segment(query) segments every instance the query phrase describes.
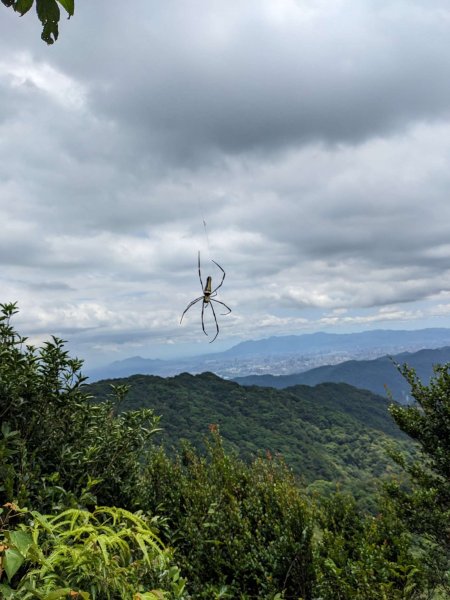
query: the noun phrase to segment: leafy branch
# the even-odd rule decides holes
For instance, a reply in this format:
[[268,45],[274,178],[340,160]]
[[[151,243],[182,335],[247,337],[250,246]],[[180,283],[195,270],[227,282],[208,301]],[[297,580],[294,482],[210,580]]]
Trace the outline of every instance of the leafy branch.
[[[58,38],[59,32],[58,26],[60,18],[60,11],[59,4],[63,7],[67,13],[69,19],[74,13],[74,0],[36,0],[36,10],[38,18],[42,25],[41,39],[51,46]],[[1,0],[4,5],[11,8],[21,16],[25,15],[33,6],[35,0]]]

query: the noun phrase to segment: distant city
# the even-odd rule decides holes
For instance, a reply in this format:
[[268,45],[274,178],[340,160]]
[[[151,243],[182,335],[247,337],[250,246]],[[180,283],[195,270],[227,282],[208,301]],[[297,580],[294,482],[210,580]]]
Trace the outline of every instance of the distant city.
[[133,357],[112,363],[103,367],[86,371],[90,381],[111,378],[125,377],[135,374],[151,374],[165,377],[187,372],[194,374],[210,371],[225,379],[231,379],[253,375],[270,375],[281,376],[304,372],[326,365],[335,365],[351,360],[372,360],[388,354],[395,355],[406,352],[450,346],[450,329],[438,328],[412,331],[378,330],[349,334],[331,334],[321,333],[268,338],[263,340],[243,342],[224,352],[193,357],[167,360],[158,360]]

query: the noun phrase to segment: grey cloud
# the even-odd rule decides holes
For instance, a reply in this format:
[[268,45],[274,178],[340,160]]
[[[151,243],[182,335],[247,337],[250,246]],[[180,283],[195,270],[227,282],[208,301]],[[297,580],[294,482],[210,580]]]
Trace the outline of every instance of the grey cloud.
[[[173,5],[161,16],[163,36],[154,32],[143,15],[139,36],[134,29],[120,55],[114,48],[99,49],[100,55],[118,67],[108,86],[93,86],[92,101],[96,109],[130,126],[150,156],[164,151],[164,156],[189,164],[193,161],[205,160],[216,151],[236,153],[258,149],[269,150],[319,139],[332,143],[345,142],[357,143],[374,135],[404,128],[413,120],[434,118],[449,114],[450,96],[448,33],[437,10],[424,11],[428,18],[404,7],[404,12],[372,8],[367,11],[346,6],[344,12],[329,17],[326,10],[308,27],[300,20],[277,27],[265,19],[256,5],[253,17],[245,13],[242,22],[234,30],[224,2],[209,7],[200,17],[189,2],[180,9],[183,17],[173,22]],[[231,32],[218,40],[206,29],[216,10],[221,12],[226,27],[229,18]]]
[[436,2],[303,3],[304,17],[281,13],[296,3],[280,1],[180,3],[169,0],[163,3],[138,2],[132,9],[101,1],[78,8],[75,17],[62,26],[61,40],[51,49],[45,47],[24,19],[1,24],[0,47],[9,66],[20,59],[31,71],[21,84],[0,70],[0,217],[3,225],[0,240],[1,284],[5,295],[18,298],[28,319],[23,323],[38,334],[63,332],[92,355],[90,346],[147,347],[159,344],[204,342],[197,313],[180,328],[179,317],[186,304],[201,292],[197,272],[197,251],[201,249],[203,273],[219,276],[209,259],[214,258],[228,273],[220,296],[234,311],[221,325],[221,339],[298,331],[302,327],[322,327],[325,311],[344,309],[339,322],[380,322],[379,306],[393,319],[396,314],[417,315],[416,303],[432,303],[450,287],[449,120],[450,94],[447,3]]
[[27,286],[32,289],[39,290],[58,291],[56,292],[65,291],[73,291],[74,289],[69,285],[65,283],[58,281],[43,281],[39,283],[33,282],[29,282],[23,281],[25,282],[17,282]]
[[[280,25],[265,14],[270,2],[250,2],[238,19],[229,2],[222,1],[200,8],[196,2],[177,3],[169,2],[162,8],[143,2],[136,4],[134,12],[102,2],[95,7],[84,7],[66,29],[60,53],[37,47],[37,55],[75,73],[88,87],[90,105],[97,115],[120,122],[122,141],[141,149],[148,162],[172,159],[182,164],[193,165],[218,156],[217,152],[236,153],[257,150],[269,150],[321,140],[331,143],[348,142],[353,143],[406,126],[416,119],[432,119],[449,114],[450,96],[448,30],[442,17],[443,3],[416,4],[415,9],[402,3],[365,3],[318,9],[312,19],[304,18],[300,10]],[[137,154],[123,152],[127,167],[132,166]],[[103,23],[101,35],[93,35],[94,27],[101,19]],[[75,54],[70,44],[77,44],[78,50]]]

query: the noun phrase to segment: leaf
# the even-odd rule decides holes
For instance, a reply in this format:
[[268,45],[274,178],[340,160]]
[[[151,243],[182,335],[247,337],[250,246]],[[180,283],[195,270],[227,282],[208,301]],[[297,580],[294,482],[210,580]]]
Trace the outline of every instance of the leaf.
[[67,597],[73,598],[75,600],[81,599],[84,600],[90,600],[91,598],[90,594],[86,592],[73,590],[70,588],[59,588],[48,593],[47,595],[43,596],[43,600],[66,600]]
[[44,515],[41,514],[37,511],[31,511],[31,513],[35,521],[40,524],[42,528],[51,534],[53,533],[53,529],[51,525]]
[[55,590],[54,590],[44,596],[44,600],[58,600],[67,598],[67,595],[71,592],[71,588],[60,588]]
[[33,4],[34,0],[17,0],[17,1],[14,6],[14,10],[20,14],[22,16],[28,12],[31,8]]
[[14,546],[22,555],[22,556],[26,557],[28,550],[33,543],[32,536],[28,533],[24,531],[11,531],[9,535],[10,544]]
[[[8,437],[11,430],[9,424],[5,422],[3,422],[1,426],[1,431],[2,435],[6,438]],[[2,1],[4,4],[3,0]]]
[[74,13],[74,0],[58,0],[59,4],[66,10],[69,15],[69,19]]
[[163,600],[167,597],[166,596],[161,590],[153,590],[149,592],[139,593],[138,593],[134,596],[133,600]]
[[145,561],[147,564],[151,564],[151,561],[148,554],[147,549],[142,536],[140,533],[135,534],[135,538],[143,554]]
[[3,559],[3,566],[6,573],[9,581],[13,578],[23,563],[24,562],[24,558],[18,550],[10,548],[5,551]]
[[56,0],[36,0],[36,9],[38,17],[43,26],[41,37],[43,41],[50,45],[56,41],[58,37],[58,25],[60,17],[60,11]]
[[106,543],[105,538],[108,539],[103,535],[99,535],[96,540],[101,550],[105,564],[109,565],[110,561]]

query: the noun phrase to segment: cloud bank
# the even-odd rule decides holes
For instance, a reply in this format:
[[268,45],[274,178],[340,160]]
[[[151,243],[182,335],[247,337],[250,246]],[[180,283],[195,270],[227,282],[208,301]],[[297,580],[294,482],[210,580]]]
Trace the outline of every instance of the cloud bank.
[[449,326],[450,205],[449,195],[450,117],[450,10],[447,2],[254,0],[244,3],[223,0],[174,2],[138,1],[131,8],[101,0],[92,5],[80,5],[70,22],[62,23],[60,40],[49,49],[41,41],[32,17],[20,19],[5,9],[0,26],[0,218],[0,281],[3,301],[18,300],[21,308],[20,323],[36,339],[54,332],[70,338],[74,348],[93,362],[138,353],[149,356],[209,351],[194,308],[180,328],[179,317],[189,301],[201,293],[195,260],[201,250],[204,273],[219,277],[210,259],[220,262],[228,274],[220,295],[234,312],[221,320],[221,336],[214,345],[217,350],[243,338],[334,328]]

